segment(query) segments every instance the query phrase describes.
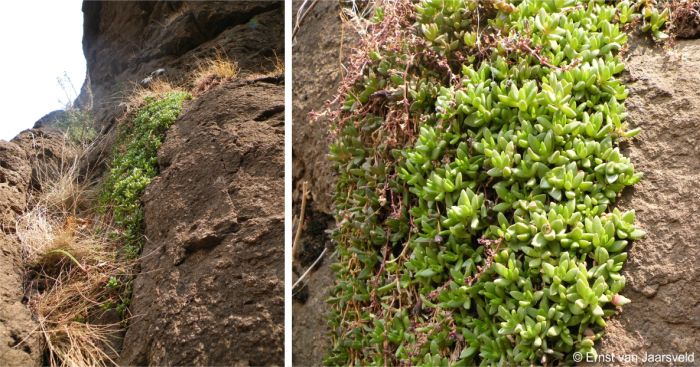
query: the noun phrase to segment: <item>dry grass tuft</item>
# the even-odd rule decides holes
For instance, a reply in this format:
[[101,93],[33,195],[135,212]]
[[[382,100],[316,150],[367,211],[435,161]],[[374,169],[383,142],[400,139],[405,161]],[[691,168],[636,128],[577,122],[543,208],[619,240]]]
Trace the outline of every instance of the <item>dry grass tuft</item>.
[[70,261],[59,260],[51,267],[60,266],[60,270],[56,273],[55,268],[41,273],[36,279],[54,283],[48,285],[48,290],[29,299],[29,306],[37,318],[49,352],[49,362],[52,367],[65,366],[99,366],[116,365],[113,359],[118,353],[111,345],[111,339],[121,328],[120,323],[103,324],[98,321],[104,314],[103,306],[106,300],[114,297],[110,288],[105,286],[111,278],[123,273],[125,269],[107,261],[94,263],[88,252],[81,260],[85,263],[79,266]]
[[103,235],[91,232],[98,231],[106,231],[101,228],[109,228],[106,224],[95,225],[93,221],[78,218],[71,216],[64,218],[60,216],[51,216],[44,206],[36,206],[18,219],[17,228],[17,233],[21,243],[22,252],[25,264],[30,269],[40,269],[45,272],[55,266],[63,267],[64,260],[70,260],[81,269],[85,270],[84,264],[100,263],[107,261],[115,261],[111,257],[115,245]]
[[277,76],[284,75],[285,70],[285,66],[284,59],[279,57],[276,52],[274,54],[273,67],[271,71],[270,70],[270,74]]
[[67,321],[60,329],[53,329],[39,318],[40,327],[43,333],[47,336],[47,340],[49,352],[49,362],[51,367],[74,366],[116,366],[117,364],[109,355],[117,353],[113,349],[108,353],[104,351],[104,345],[109,345],[109,340],[110,336],[117,331],[118,325],[97,325],[73,321]]
[[29,199],[30,204],[34,206],[43,206],[50,212],[75,215],[78,210],[84,207],[93,199],[96,194],[89,181],[81,182],[81,167],[80,163],[86,152],[92,146],[78,146],[71,143],[66,139],[58,152],[59,157],[51,159],[45,159],[35,162],[35,183],[39,190],[31,193]]
[[285,66],[284,59],[279,57],[275,51],[273,58],[268,58],[267,60],[272,62],[267,69],[267,71],[259,72],[249,73],[245,75],[245,80],[249,81],[253,81],[261,79],[274,78],[283,78],[285,71]]
[[78,248],[69,248],[75,241],[75,234],[78,229],[76,223],[86,224],[90,221],[77,218],[78,211],[85,209],[96,196],[95,190],[90,187],[90,182],[80,179],[80,160],[84,152],[68,143],[59,152],[58,161],[40,161],[35,163],[37,185],[41,191],[33,191],[29,197],[29,203],[31,208],[18,218],[16,225],[17,233],[21,243],[23,256],[26,263],[30,264],[36,262],[40,257],[53,255],[60,249],[76,252]]
[[229,80],[238,76],[240,69],[237,63],[225,57],[222,54],[218,53],[214,58],[199,61],[198,66],[193,75],[193,83],[192,94],[196,95],[204,92],[218,85],[227,80]]
[[16,233],[20,241],[23,258],[25,262],[33,262],[53,240],[55,223],[48,215],[46,208],[43,206],[35,206],[33,209],[26,212],[18,218],[16,225]]
[[148,86],[136,85],[131,93],[125,97],[123,102],[119,103],[126,108],[125,114],[127,115],[132,112],[137,110],[144,105],[147,98],[161,98],[172,92],[184,91],[184,90],[169,83],[168,81],[158,79],[151,82]]
[[79,152],[76,156],[64,157],[58,162],[38,162],[39,171],[37,175],[38,185],[41,189],[30,196],[30,209],[17,219],[16,232],[19,239],[25,268],[25,294],[30,309],[38,321],[47,347],[49,364],[53,367],[66,366],[100,366],[115,365],[114,358],[118,355],[111,343],[112,338],[121,329],[121,323],[105,321],[105,314],[116,305],[125,304],[124,284],[131,278],[132,263],[120,258],[117,251],[118,244],[111,239],[112,225],[102,217],[89,209],[88,202],[95,202],[92,185],[79,175],[79,162],[83,154]]
[[98,366],[115,365],[112,358],[118,355],[109,341],[122,327],[119,323],[104,324],[101,320],[108,309],[123,302],[123,295],[119,288],[119,279],[129,279],[132,264],[118,257],[115,244],[109,238],[109,226],[71,216],[62,219],[60,214],[52,217],[45,207],[35,207],[20,219],[17,232],[20,237],[28,275],[25,292],[28,296],[30,308],[38,321],[48,349],[50,366]]

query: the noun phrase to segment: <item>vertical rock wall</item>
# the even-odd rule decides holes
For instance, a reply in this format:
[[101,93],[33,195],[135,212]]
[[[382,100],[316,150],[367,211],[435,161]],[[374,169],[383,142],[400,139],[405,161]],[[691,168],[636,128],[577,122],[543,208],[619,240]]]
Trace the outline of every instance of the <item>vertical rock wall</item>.
[[119,362],[126,365],[281,365],[283,361],[283,259],[284,195],[283,110],[284,91],[282,78],[255,76],[273,69],[277,57],[283,58],[283,1],[188,2],[86,2],[82,3],[85,16],[83,44],[90,82],[79,98],[82,104],[92,104],[97,124],[104,134],[89,163],[99,167],[108,161],[116,124],[125,112],[121,102],[135,84],[157,69],[164,68],[166,80],[191,87],[191,74],[199,61],[219,55],[237,62],[241,69],[240,76],[201,95],[185,105],[182,115],[168,132],[159,154],[159,175],[148,188],[143,198],[147,239],[141,259],[141,271],[134,283],[130,322]]
[[102,1],[83,1],[84,23],[83,45],[89,79],[89,88],[84,88],[79,100],[84,104],[92,103],[99,128],[110,128],[123,113],[119,99],[126,96],[136,84],[156,69],[165,68],[165,78],[174,81],[186,81],[189,73],[196,69],[198,61],[219,54],[234,60],[245,70],[253,71],[267,69],[276,55],[283,56],[283,2],[267,0],[263,1],[122,1],[118,2]]
[[23,303],[21,259],[19,243],[14,233],[15,217],[23,211],[26,205],[28,189],[32,170],[24,150],[17,145],[10,142],[0,141],[0,286],[0,364],[7,366],[40,366],[42,356],[39,340],[39,334],[35,332],[39,326],[31,317],[30,311]]
[[43,362],[44,344],[39,324],[32,316],[30,309],[32,305],[27,305],[23,285],[23,264],[20,244],[15,232],[16,217],[22,214],[27,206],[28,198],[31,190],[39,189],[38,176],[52,174],[62,159],[70,157],[73,152],[63,139],[63,135],[54,131],[44,131],[33,129],[24,131],[10,142],[0,141],[0,366],[38,366]]
[[121,362],[128,365],[282,365],[284,332],[284,221],[283,86],[263,81],[230,82],[210,91],[193,102],[172,128],[159,153],[160,176],[149,186],[144,197],[147,242],[142,255],[142,272],[136,279],[131,310],[135,317],[127,332]]
[[[303,273],[317,257],[326,243],[318,236],[312,236],[313,227],[328,226],[317,230],[321,233],[334,225],[332,215],[332,196],[335,185],[335,171],[327,157],[329,141],[327,121],[313,122],[308,114],[321,111],[325,101],[333,98],[342,76],[340,62],[343,56],[352,50],[352,29],[344,29],[340,17],[341,8],[338,2],[319,1],[312,7],[299,25],[295,40],[293,54],[293,144],[294,216],[300,212],[301,190],[302,182],[307,181],[310,194],[306,211],[306,225],[299,252],[300,267],[294,270],[297,276]],[[327,316],[328,308],[325,301],[333,284],[333,273],[329,266],[333,261],[330,250],[318,267],[305,278],[306,287],[298,292],[293,301],[293,361],[295,365],[320,365],[330,344]],[[294,20],[303,2],[294,1]],[[307,2],[304,11],[310,8]]]

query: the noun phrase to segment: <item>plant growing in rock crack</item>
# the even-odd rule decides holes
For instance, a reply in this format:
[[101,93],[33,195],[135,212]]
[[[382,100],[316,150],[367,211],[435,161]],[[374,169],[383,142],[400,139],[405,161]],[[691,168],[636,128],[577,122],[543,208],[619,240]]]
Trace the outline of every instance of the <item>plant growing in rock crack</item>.
[[157,174],[157,152],[161,145],[167,130],[180,114],[184,100],[191,98],[189,93],[181,91],[171,91],[157,98],[146,97],[142,106],[136,113],[133,121],[126,121],[120,125],[109,174],[102,191],[101,200],[105,208],[111,212],[115,223],[122,230],[117,234],[124,242],[124,252],[131,258],[135,258],[142,248],[143,214],[140,198],[146,187]]
[[[120,332],[122,324],[104,322],[105,311],[118,304],[128,303],[123,285],[112,280],[129,278],[134,263],[117,256],[116,243],[108,237],[106,229],[112,227],[106,218],[95,213],[91,179],[85,179],[91,174],[80,171],[80,163],[87,148],[83,146],[75,146],[66,139],[65,145],[46,154],[45,150],[41,149],[41,156],[37,155],[34,167],[38,190],[31,191],[29,197],[29,209],[18,218],[15,228],[20,244],[24,270],[24,294],[27,304],[39,326],[36,332],[41,334],[46,346],[46,364],[52,366],[99,366],[114,365],[113,358],[116,353],[112,348],[111,338]],[[125,318],[126,308],[119,315]]]
[[[618,141],[636,136],[640,130],[627,128],[623,103],[629,92],[616,76],[625,69],[617,54],[628,38],[619,25],[638,16],[627,2],[548,0],[503,1],[423,0],[416,3],[398,2],[379,8],[357,53],[351,56],[347,80],[339,89],[341,107],[328,111],[335,124],[335,140],[329,151],[339,173],[335,198],[337,227],[333,235],[337,244],[336,283],[330,298],[333,347],[325,363],[372,365],[404,363],[410,365],[570,364],[573,352],[596,354],[593,343],[601,337],[607,319],[629,300],[619,294],[626,282],[621,272],[629,242],[645,235],[635,224],[635,213],[611,207],[622,190],[642,178],[618,147]],[[663,26],[663,15],[647,21],[651,33]]]

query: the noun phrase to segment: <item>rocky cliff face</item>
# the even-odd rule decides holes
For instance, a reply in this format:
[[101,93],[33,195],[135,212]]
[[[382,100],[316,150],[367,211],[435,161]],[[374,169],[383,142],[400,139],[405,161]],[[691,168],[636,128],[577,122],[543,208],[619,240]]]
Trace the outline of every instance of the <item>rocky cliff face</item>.
[[80,98],[80,103],[89,103],[92,95],[94,113],[100,127],[109,129],[123,113],[119,105],[119,98],[130,92],[134,85],[156,70],[162,68],[170,81],[182,81],[197,67],[197,61],[219,53],[234,59],[244,71],[266,71],[276,55],[283,56],[283,4],[279,1],[240,1],[232,2],[220,1],[198,2],[177,1],[143,2],[108,2],[86,1],[83,3],[84,21],[83,48],[87,63],[90,91],[84,90]]
[[[26,152],[16,144],[9,142],[0,142],[0,177],[2,181],[0,185],[0,224],[3,228],[0,232],[0,242],[2,246],[0,253],[0,268],[4,270],[0,274],[0,359],[4,364],[13,366],[32,365],[39,365],[41,356],[38,346],[38,335],[32,335],[31,330],[39,326],[32,320],[29,310],[22,302],[22,280],[19,244],[17,239],[13,232],[15,216],[23,211],[26,205],[26,197],[29,186],[31,171]],[[32,338],[24,347],[16,348],[26,338]]]
[[44,347],[41,336],[38,332],[40,326],[30,312],[24,292],[24,275],[19,242],[16,232],[16,217],[25,211],[27,206],[28,196],[31,190],[38,189],[38,174],[52,171],[48,166],[58,164],[58,157],[71,155],[69,147],[64,144],[63,135],[53,131],[30,130],[21,133],[10,142],[0,141],[0,270],[0,334],[0,365],[15,366],[38,366],[42,364]]
[[108,131],[122,112],[113,97],[158,68],[165,68],[168,80],[185,82],[199,60],[220,52],[239,63],[244,81],[232,81],[199,96],[173,126],[159,154],[160,177],[153,182],[144,196],[146,238],[141,267],[142,273],[135,281],[131,312],[136,316],[128,328],[120,362],[129,365],[182,365],[281,364],[283,359],[283,87],[279,78],[257,78],[252,74],[270,70],[276,55],[283,55],[283,3],[271,1],[232,2],[84,3],[83,9],[86,17],[84,43],[95,113],[99,126]]
[[[321,233],[334,225],[332,215],[332,196],[335,185],[335,174],[331,163],[327,158],[329,140],[327,127],[321,122],[313,122],[310,113],[322,109],[324,101],[332,99],[342,75],[339,63],[343,53],[341,45],[352,46],[352,32],[341,31],[340,5],[336,2],[318,2],[307,14],[296,35],[293,54],[294,73],[293,78],[293,146],[294,214],[299,215],[303,181],[308,182],[309,194],[306,211],[307,229],[301,239],[300,258],[306,260],[301,262],[302,266],[295,270],[295,275],[299,277],[320,253],[326,239],[308,235],[314,222],[318,223]],[[329,250],[323,262],[307,279],[307,286],[297,294],[293,302],[293,361],[295,365],[320,365],[326,351],[330,346],[326,299],[333,283],[333,273],[328,265],[333,261]],[[303,1],[295,1],[293,10],[296,15]]]
[[[160,175],[151,183],[143,197],[146,242],[134,284],[130,320],[117,363],[131,365],[282,365],[283,361],[283,266],[284,176],[283,133],[284,91],[282,75],[270,73],[283,51],[283,3],[279,1],[197,2],[83,2],[85,20],[83,46],[89,73],[76,105],[92,108],[98,135],[95,146],[82,164],[99,177],[107,168],[118,122],[125,116],[124,100],[138,83],[156,69],[165,69],[164,79],[191,89],[191,75],[200,61],[218,55],[237,62],[241,74],[202,93],[185,105],[183,113],[168,132],[157,159]],[[49,116],[11,143],[0,143],[0,221],[2,225],[0,263],[0,365],[40,365],[43,361],[44,350],[28,307],[22,303],[22,278],[17,241],[12,228],[15,216],[25,210],[29,189],[41,190],[32,186],[32,154],[51,154],[43,146],[49,138],[52,122],[60,113]]]
[[262,81],[228,83],[198,98],[173,127],[159,154],[160,176],[149,187],[144,197],[147,244],[143,251],[142,274],[135,282],[132,312],[138,315],[126,333],[122,362],[127,365],[260,365],[281,364],[283,359],[284,320],[283,243],[284,230],[283,205],[284,188],[283,117],[283,86]]

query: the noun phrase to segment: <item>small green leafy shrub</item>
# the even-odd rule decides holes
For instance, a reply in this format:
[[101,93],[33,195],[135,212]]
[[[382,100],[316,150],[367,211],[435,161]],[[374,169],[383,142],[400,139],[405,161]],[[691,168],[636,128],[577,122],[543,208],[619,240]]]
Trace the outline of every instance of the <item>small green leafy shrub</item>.
[[112,295],[112,297],[106,300],[100,305],[103,310],[108,310],[113,309],[123,318],[127,317],[128,312],[128,308],[130,304],[133,287],[133,279],[127,275],[117,277],[115,276],[110,277],[106,284],[106,288]]
[[138,254],[142,246],[143,220],[143,212],[140,200],[141,195],[147,186],[158,173],[157,162],[157,152],[161,145],[167,130],[180,114],[184,100],[189,99],[190,95],[185,92],[169,92],[159,99],[148,97],[142,107],[137,111],[133,120],[120,125],[109,174],[104,187],[101,198],[103,205],[111,211],[115,224],[123,230],[119,234],[125,243],[124,250],[129,256],[134,257]]
[[[355,55],[349,73],[354,79],[340,89],[344,102],[334,116],[337,137],[330,150],[339,174],[335,198],[337,226],[333,237],[337,243],[336,285],[330,298],[333,347],[326,364],[381,365],[517,365],[571,363],[574,351],[595,354],[594,342],[600,339],[608,317],[630,300],[619,294],[626,282],[620,271],[627,258],[626,247],[645,233],[635,226],[635,213],[611,208],[621,191],[642,178],[617,145],[639,133],[639,129],[627,129],[623,103],[629,92],[616,77],[625,68],[616,52],[628,41],[619,24],[635,17],[628,2],[552,0],[497,1],[423,0],[415,4],[400,1],[382,8],[364,43],[366,54]],[[652,32],[660,23],[650,18]]]

